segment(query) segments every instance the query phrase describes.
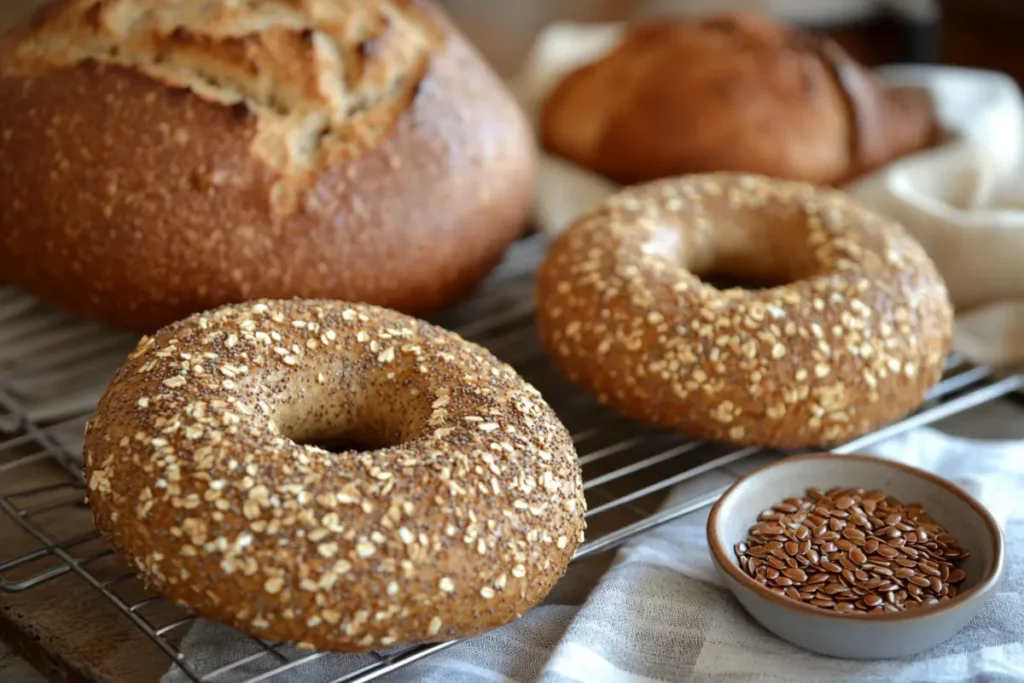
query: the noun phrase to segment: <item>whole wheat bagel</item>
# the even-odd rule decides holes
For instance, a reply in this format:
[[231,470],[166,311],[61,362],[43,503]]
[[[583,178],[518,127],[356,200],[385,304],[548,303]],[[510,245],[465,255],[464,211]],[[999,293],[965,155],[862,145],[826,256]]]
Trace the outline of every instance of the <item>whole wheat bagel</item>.
[[[664,180],[625,189],[579,218],[555,241],[537,275],[537,314],[540,333],[556,364],[573,380],[596,393],[603,402],[636,419],[704,439],[778,447],[829,446],[876,429],[915,409],[942,373],[952,334],[952,311],[944,283],[920,245],[897,224],[863,208],[839,192],[801,183],[740,174],[709,174]],[[763,289],[715,288],[701,277],[736,278],[767,286]]]
[[119,328],[147,333],[193,312],[258,298],[317,297],[367,302],[421,315],[462,298],[499,260],[509,243],[521,233],[530,205],[534,150],[528,124],[505,87],[430,0],[316,0],[220,2],[205,0],[58,0],[0,41],[0,277],[56,306]]
[[[579,468],[571,438],[536,390],[485,350],[439,328],[386,309],[325,301],[260,301],[195,315],[143,339],[108,387],[87,429],[84,456],[88,496],[98,528],[151,586],[201,615],[266,639],[344,652],[471,635],[515,619],[543,598],[563,573],[583,534],[585,505]],[[331,452],[313,443],[358,443],[377,450]]]

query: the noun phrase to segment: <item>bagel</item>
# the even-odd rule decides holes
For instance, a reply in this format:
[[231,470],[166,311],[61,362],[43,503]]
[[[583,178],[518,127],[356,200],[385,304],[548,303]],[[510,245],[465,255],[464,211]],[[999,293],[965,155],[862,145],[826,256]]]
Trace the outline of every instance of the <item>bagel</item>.
[[[837,191],[755,175],[716,173],[661,180],[625,189],[584,214],[554,241],[537,274],[536,291],[539,334],[557,366],[572,380],[596,393],[601,401],[637,420],[699,438],[739,444],[790,448],[834,445],[877,429],[919,407],[928,389],[941,377],[952,336],[952,310],[944,282],[920,245],[896,223],[869,211]],[[715,287],[703,278],[738,278],[764,288]]]
[[[88,498],[98,529],[151,587],[200,615],[264,639],[341,652],[357,652],[403,644],[469,636],[515,619],[543,598],[562,574],[583,536],[585,506],[580,471],[571,438],[536,390],[484,349],[430,324],[382,308],[333,301],[267,301],[230,306],[191,317],[143,338],[106,390],[86,431],[84,458]],[[344,443],[374,448],[371,453],[344,449]],[[342,442],[336,454],[316,444]]]
[[147,334],[195,312],[260,298],[325,298],[366,302],[421,316],[444,308],[470,293],[523,231],[531,205],[534,144],[527,120],[503,84],[432,0],[313,0],[222,2],[191,0],[57,0],[0,41],[0,278],[57,307],[116,328]]

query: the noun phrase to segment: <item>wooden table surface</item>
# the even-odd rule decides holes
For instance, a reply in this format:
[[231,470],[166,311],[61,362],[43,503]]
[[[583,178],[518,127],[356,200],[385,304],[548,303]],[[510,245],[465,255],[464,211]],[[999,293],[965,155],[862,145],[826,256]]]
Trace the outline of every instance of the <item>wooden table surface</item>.
[[[8,644],[0,639],[0,680],[4,683],[41,683],[47,679],[44,675],[34,668],[23,658],[13,652]],[[11,629],[16,624],[26,624],[29,615],[24,612],[35,611],[35,607],[26,602],[26,596],[4,595],[0,605],[0,632],[7,631],[12,633],[22,629]],[[0,34],[34,9],[43,4],[45,0],[0,0]],[[16,543],[25,543],[24,535],[14,533],[13,529],[3,526],[0,530],[0,547],[8,548],[9,542],[13,548]],[[39,598],[40,603],[59,606],[64,596],[60,594],[60,587],[55,584],[53,588],[47,589],[50,596],[43,596]],[[74,611],[75,607],[72,600],[67,600],[68,611]],[[62,612],[62,607],[50,608],[51,612]],[[40,658],[39,663],[44,668],[46,663]],[[121,683],[133,679],[119,679]],[[14,555],[4,552],[5,557]],[[59,676],[52,680],[62,680]]]
[[[52,680],[91,683],[150,683],[158,680],[171,664],[168,658],[108,600],[77,575],[70,572],[28,590],[14,593],[0,592],[0,683],[35,683],[44,679],[27,664],[26,659]],[[615,555],[607,553],[573,566],[567,579],[559,583],[548,599],[555,604],[580,604]],[[70,481],[66,473],[52,462],[20,466],[5,473],[0,483],[0,495]],[[91,529],[91,517],[85,506],[64,505],[45,517],[33,517],[42,527],[65,539]],[[7,515],[0,513],[0,559],[15,558],[40,547],[37,541],[21,530]],[[172,606],[156,602],[138,613],[158,625],[173,622],[181,613]],[[117,558],[112,557],[88,564],[90,572],[102,580],[121,576],[126,570]],[[118,593],[129,603],[148,595],[132,580],[118,584]],[[89,557],[104,547],[99,539],[75,548],[71,553],[77,557]],[[31,567],[32,574],[60,562],[51,560]],[[31,505],[45,504],[46,499],[33,499]],[[604,524],[620,524],[623,520],[605,520]],[[1,464],[13,461],[6,453]],[[17,573],[6,578],[18,581]],[[57,494],[66,499],[68,490]],[[187,629],[177,629],[178,637]]]
[[[28,590],[12,593],[0,592],[0,638],[52,680],[109,683],[156,681],[167,668],[168,660],[142,632],[134,628],[109,601],[76,575],[68,573]],[[5,473],[0,483],[0,492],[5,494],[70,481],[69,475],[54,463],[48,461],[18,467]],[[36,518],[44,528],[64,539],[91,529],[91,516],[84,506],[65,505],[46,515]],[[0,517],[0,557],[13,558],[35,550],[40,544],[23,531],[7,515]],[[24,673],[25,662],[7,656],[0,668],[0,682],[19,681],[2,676],[6,665]],[[60,563],[51,559],[27,567],[21,578]],[[75,555],[93,554],[102,547],[98,541],[75,548]],[[111,578],[122,571],[111,562],[107,570]],[[16,569],[7,579],[15,581],[20,577]],[[64,490],[55,495],[67,498],[71,490]],[[46,503],[44,499],[32,499],[31,505]],[[5,461],[14,460],[5,454]]]

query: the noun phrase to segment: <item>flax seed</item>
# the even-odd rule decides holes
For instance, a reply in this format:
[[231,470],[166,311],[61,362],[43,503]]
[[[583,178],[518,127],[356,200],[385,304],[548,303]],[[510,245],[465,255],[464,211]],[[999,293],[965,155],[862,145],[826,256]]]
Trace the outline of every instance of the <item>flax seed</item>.
[[783,574],[790,579],[798,584],[802,584],[806,582],[808,577],[806,573],[799,569],[791,568],[783,571]]
[[853,561],[848,555],[842,555],[840,558],[840,563],[844,568],[844,570],[852,572],[859,568],[858,564]]
[[915,574],[907,578],[911,583],[919,587],[924,588],[930,587],[930,583],[927,577]]
[[895,549],[888,545],[879,545],[877,550],[877,554],[889,559],[897,557],[899,555],[899,551]]
[[944,602],[957,596],[967,573],[954,565],[970,554],[957,545],[956,537],[935,523],[921,505],[905,505],[881,492],[853,488],[837,487],[828,490],[808,489],[804,499],[788,498],[760,514],[757,522],[750,527],[747,539],[733,547],[741,569],[778,595],[837,612],[861,613],[896,612]]

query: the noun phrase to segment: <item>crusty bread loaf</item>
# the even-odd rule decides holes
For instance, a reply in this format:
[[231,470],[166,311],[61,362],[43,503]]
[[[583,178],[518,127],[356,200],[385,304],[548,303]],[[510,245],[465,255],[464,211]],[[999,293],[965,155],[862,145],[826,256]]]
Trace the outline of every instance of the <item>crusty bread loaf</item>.
[[429,0],[249,0],[233,3],[204,0],[59,0],[0,41],[0,277],[62,308],[123,328],[146,332],[199,309],[259,297],[323,297],[362,301],[422,314],[453,302],[485,275],[520,231],[530,203],[533,150],[526,120],[499,80]]
[[833,42],[750,13],[731,13],[701,20],[675,20],[644,24],[627,31],[620,44],[604,58],[571,72],[557,85],[542,106],[541,131],[545,148],[617,181],[635,183],[669,176],[712,171],[739,171],[829,185],[841,183],[904,154],[927,146],[935,135],[931,103],[918,92],[885,88]]

